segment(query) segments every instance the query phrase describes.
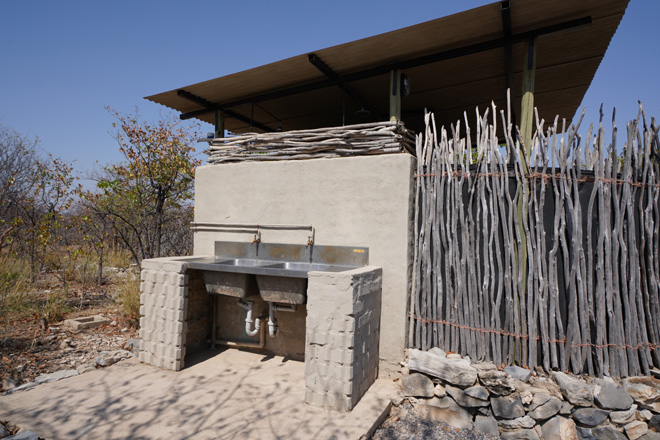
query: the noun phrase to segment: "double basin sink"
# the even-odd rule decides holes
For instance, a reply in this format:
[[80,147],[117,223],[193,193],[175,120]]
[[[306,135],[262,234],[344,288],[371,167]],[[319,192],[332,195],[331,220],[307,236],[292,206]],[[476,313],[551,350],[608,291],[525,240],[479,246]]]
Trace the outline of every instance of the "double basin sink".
[[258,294],[266,302],[289,304],[305,304],[308,273],[314,271],[339,272],[356,268],[368,264],[368,249],[363,247],[328,246],[312,245],[250,243],[230,242],[215,242],[215,257],[200,257],[187,260],[189,268],[202,271],[207,293],[225,295],[240,298],[244,298]]

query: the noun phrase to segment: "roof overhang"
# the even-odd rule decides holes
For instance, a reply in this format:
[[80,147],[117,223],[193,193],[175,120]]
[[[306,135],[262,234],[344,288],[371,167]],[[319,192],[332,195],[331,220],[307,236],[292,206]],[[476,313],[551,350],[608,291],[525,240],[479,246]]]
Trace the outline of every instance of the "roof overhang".
[[[145,98],[181,112],[184,119],[193,117],[214,124],[216,110],[223,110],[227,117],[224,128],[234,132],[304,129],[389,119],[390,70],[399,69],[409,77],[412,92],[402,100],[402,119],[408,127],[417,130],[422,129],[424,109],[433,110],[437,123],[448,124],[462,118],[465,110],[472,116],[475,107],[486,108],[492,101],[501,108],[506,105],[507,85],[512,84],[514,109],[520,109],[525,41],[536,36],[535,104],[542,118],[549,120],[557,116],[571,120],[589,86],[624,13],[629,0],[511,0],[488,5],[387,33],[301,55],[252,69],[150,96]],[[357,115],[363,107],[372,111],[367,119]]]

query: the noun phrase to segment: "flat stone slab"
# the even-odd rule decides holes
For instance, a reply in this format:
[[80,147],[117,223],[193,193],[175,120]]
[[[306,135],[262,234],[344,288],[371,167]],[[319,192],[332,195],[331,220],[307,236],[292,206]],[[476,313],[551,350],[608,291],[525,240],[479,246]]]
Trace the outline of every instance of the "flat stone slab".
[[104,324],[109,324],[111,320],[107,318],[100,315],[94,315],[89,317],[82,317],[64,320],[64,326],[69,328],[73,330],[79,330],[98,327]]
[[559,386],[564,396],[572,405],[588,407],[593,404],[593,392],[592,387],[580,378],[568,375],[561,372],[553,372],[552,377]]
[[434,397],[434,384],[429,378],[419,373],[413,373],[402,377],[402,392],[405,397]]
[[136,357],[65,380],[43,384],[28,391],[0,396],[0,418],[35,432],[45,439],[193,439],[197,440],[227,438],[282,439],[357,439],[365,435],[385,418],[390,407],[392,396],[396,394],[396,382],[379,378],[350,413],[331,412],[305,404],[304,363],[230,349],[223,351],[204,352],[201,356],[191,358],[187,368],[175,372],[140,363]]
[[475,384],[477,377],[477,370],[471,367],[470,363],[463,359],[448,359],[432,353],[414,349],[411,350],[408,362],[408,368],[412,371],[418,371],[441,379],[453,385],[460,387],[469,387]]

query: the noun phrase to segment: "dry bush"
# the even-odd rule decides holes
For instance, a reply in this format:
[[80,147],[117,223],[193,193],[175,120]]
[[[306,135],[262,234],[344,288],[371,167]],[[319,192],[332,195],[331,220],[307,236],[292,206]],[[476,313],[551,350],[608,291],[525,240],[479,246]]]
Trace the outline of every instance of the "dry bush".
[[115,299],[119,305],[120,311],[127,319],[130,325],[137,327],[139,325],[140,313],[140,283],[139,279],[127,279],[117,285],[117,292]]
[[12,314],[16,313],[21,314],[29,312],[33,310],[34,306],[27,291],[30,284],[30,269],[29,264],[26,260],[9,256],[3,256],[0,260],[0,316]]
[[133,263],[131,254],[128,250],[122,249],[110,249],[105,252],[104,258],[104,267],[129,267]]
[[63,318],[71,309],[66,303],[66,292],[55,291],[47,293],[45,301],[42,307],[42,316],[47,323],[55,323],[63,320]]

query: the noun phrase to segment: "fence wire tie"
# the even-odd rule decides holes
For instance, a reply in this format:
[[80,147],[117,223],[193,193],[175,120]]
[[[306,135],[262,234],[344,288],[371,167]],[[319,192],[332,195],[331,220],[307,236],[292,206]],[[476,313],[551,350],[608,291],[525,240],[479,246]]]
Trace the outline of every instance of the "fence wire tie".
[[[529,334],[522,334],[512,333],[502,329],[482,329],[468,326],[464,326],[454,323],[446,321],[432,320],[415,316],[413,316],[413,319],[421,321],[427,324],[434,323],[451,326],[456,328],[488,334],[496,334],[517,339],[530,339]],[[569,345],[572,348],[586,347],[603,348],[628,349],[637,350],[647,348],[653,351],[660,348],[660,347],[652,343],[641,343],[635,346],[628,345],[608,344],[578,343]],[[567,343],[567,338],[553,340],[549,339],[545,341],[550,344],[563,343]],[[541,341],[541,337],[537,336],[532,338],[533,341]]]
[[[588,176],[580,178],[575,178],[567,176],[563,176],[559,173],[554,174],[544,173],[530,173],[523,176],[527,179],[544,179],[546,182],[552,179],[559,179],[574,182],[594,182],[598,181],[620,185],[628,184],[635,187],[660,187],[660,184],[619,179],[601,178]],[[461,177],[464,175],[469,175],[474,178],[493,177],[511,177],[515,175],[510,173],[466,173],[459,171],[436,173],[414,174],[412,178],[431,177]]]

